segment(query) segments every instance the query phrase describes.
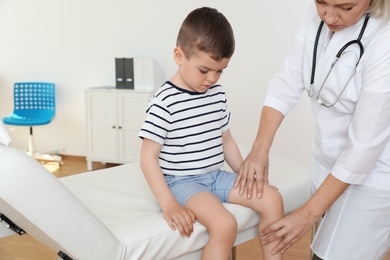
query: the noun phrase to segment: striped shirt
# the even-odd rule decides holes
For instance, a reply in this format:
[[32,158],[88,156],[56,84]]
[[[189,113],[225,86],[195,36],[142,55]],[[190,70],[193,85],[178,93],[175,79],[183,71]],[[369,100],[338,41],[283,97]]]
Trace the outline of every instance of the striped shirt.
[[204,93],[192,92],[177,87],[172,83],[168,81],[160,87],[150,101],[146,112],[147,114],[146,119],[139,133],[139,137],[148,139],[162,144],[159,160],[160,166],[164,174],[175,175],[191,175],[207,173],[214,170],[219,169],[223,166],[224,160],[222,141],[222,133],[229,128],[230,113],[227,109],[227,101],[225,93],[221,85],[217,85],[213,86]]

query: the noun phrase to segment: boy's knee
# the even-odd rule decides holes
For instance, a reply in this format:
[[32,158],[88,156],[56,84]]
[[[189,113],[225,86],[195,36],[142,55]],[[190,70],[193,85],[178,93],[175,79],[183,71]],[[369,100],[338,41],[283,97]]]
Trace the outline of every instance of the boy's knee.
[[[219,224],[221,225],[222,229],[224,228],[234,232],[237,232],[238,226],[237,220],[236,219],[233,215],[229,214],[229,217],[224,218],[223,220],[219,219],[218,220]],[[222,225],[221,223],[222,220]]]
[[215,222],[214,229],[215,232],[220,234],[224,234],[224,236],[236,236],[238,228],[238,224],[236,218],[231,214],[229,214],[222,217],[218,217]]
[[235,240],[237,235],[238,225],[236,220],[234,217],[224,221],[223,222],[220,227],[221,227],[220,231],[222,235],[222,239],[225,241],[229,241],[229,243],[234,243]]
[[263,208],[265,211],[269,211],[272,209],[278,210],[283,209],[283,198],[281,194],[276,187],[269,185],[265,185],[264,187],[262,199]]
[[282,203],[283,201],[282,195],[281,194],[277,188],[271,185],[267,185],[268,189],[267,190],[269,195],[269,199],[275,203]]

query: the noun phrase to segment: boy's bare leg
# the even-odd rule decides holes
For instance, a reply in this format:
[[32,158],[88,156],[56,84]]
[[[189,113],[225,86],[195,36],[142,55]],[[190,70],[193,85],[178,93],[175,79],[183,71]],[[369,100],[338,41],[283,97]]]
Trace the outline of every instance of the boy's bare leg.
[[188,200],[186,207],[193,211],[196,216],[196,218],[201,224],[205,226],[209,234],[209,239],[203,251],[202,259],[206,259],[219,260],[217,259],[225,260],[229,259],[237,234],[237,222],[234,216],[226,209],[218,198],[214,194],[206,192],[202,192],[195,195]]
[[283,259],[282,254],[278,254],[274,255],[271,254],[272,250],[281,241],[277,240],[267,245],[262,245],[260,233],[263,228],[284,216],[283,200],[280,194],[277,189],[265,183],[264,188],[263,195],[259,200],[254,193],[251,199],[247,199],[246,194],[242,196],[239,195],[239,189],[237,188],[232,190],[229,195],[229,202],[249,207],[255,210],[260,216],[260,221],[258,226],[260,243],[263,253],[263,258],[266,260],[278,260]]

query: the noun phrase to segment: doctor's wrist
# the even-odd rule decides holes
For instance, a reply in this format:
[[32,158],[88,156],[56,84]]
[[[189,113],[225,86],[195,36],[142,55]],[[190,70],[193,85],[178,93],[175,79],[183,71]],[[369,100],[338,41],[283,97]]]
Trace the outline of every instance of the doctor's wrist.
[[306,204],[301,207],[302,211],[301,211],[304,215],[311,225],[313,225],[322,217],[324,213],[319,211],[318,209],[313,209],[315,208],[309,207],[311,206]]
[[261,142],[254,142],[252,145],[252,151],[258,154],[264,154],[268,155],[271,147]]

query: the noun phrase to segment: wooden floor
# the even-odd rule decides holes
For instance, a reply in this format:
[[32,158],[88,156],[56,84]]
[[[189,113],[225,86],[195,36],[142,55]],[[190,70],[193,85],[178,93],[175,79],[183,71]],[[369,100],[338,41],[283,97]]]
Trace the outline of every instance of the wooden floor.
[[[35,240],[27,234],[22,236],[14,235],[0,239],[0,260],[58,260],[56,252]],[[80,173],[88,171],[87,170],[86,162],[84,158],[72,157],[65,157],[61,167],[54,163],[46,163],[46,167],[57,177],[62,177]],[[284,260],[307,260],[311,259],[311,252],[309,247],[311,238],[310,234],[308,233],[284,254]],[[236,250],[237,254],[237,260],[261,260],[261,249],[257,239],[253,239],[238,246]],[[107,167],[116,166],[109,164],[105,165],[98,163],[94,163],[94,169],[99,169]],[[389,252],[383,260],[390,260],[390,253]]]

